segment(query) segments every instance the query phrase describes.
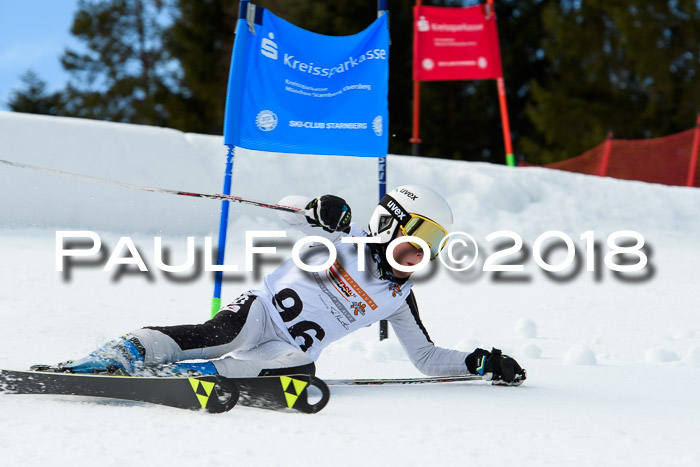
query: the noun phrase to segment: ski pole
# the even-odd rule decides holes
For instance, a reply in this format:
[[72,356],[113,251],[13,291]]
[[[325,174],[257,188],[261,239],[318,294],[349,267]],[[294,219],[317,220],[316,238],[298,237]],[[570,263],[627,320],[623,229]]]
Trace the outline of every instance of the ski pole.
[[177,190],[155,187],[150,187],[115,181],[97,177],[73,173],[60,170],[42,167],[0,159],[0,163],[18,168],[26,169],[66,176],[109,185],[149,192],[165,193],[182,196],[194,197],[228,201],[281,211],[297,213],[303,213],[303,210],[299,208],[268,203],[247,199],[238,196],[218,194],[209,194]]

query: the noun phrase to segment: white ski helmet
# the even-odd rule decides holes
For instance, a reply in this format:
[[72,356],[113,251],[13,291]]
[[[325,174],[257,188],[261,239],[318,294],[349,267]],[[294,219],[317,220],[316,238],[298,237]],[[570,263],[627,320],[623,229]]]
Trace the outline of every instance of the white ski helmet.
[[400,228],[404,235],[410,235],[419,237],[426,241],[431,247],[431,258],[435,258],[439,252],[438,246],[453,224],[453,215],[450,207],[443,197],[434,191],[426,187],[415,185],[404,185],[396,188],[386,195],[375,209],[369,221],[369,231],[371,236],[379,238],[382,244],[388,244],[397,233]]

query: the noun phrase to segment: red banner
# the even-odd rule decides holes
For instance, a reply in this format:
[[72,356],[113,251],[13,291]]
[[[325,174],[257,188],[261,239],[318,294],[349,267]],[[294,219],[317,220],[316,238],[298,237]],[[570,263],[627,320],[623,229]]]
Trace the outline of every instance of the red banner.
[[413,76],[415,80],[427,81],[434,80],[469,80],[494,79],[502,77],[502,71],[495,14],[491,11],[487,14],[485,4],[466,8],[414,6],[414,59]]

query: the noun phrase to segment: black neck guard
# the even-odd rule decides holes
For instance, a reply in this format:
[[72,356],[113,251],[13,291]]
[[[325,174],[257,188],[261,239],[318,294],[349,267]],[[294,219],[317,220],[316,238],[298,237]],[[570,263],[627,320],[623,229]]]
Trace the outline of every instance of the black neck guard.
[[387,280],[402,285],[409,279],[407,278],[397,278],[392,271],[391,265],[389,263],[386,258],[386,245],[380,244],[373,244],[368,244],[373,259],[377,266],[380,276],[378,277],[382,280]]

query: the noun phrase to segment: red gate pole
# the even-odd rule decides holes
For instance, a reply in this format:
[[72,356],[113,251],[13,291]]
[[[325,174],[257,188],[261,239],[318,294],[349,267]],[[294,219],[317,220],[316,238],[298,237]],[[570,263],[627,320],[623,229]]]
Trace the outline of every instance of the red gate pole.
[[422,142],[419,136],[420,114],[420,83],[418,80],[414,80],[413,85],[413,123],[412,138],[409,140],[412,144],[412,156],[420,156],[420,143]]
[[691,153],[690,163],[687,181],[687,186],[692,187],[694,186],[694,182],[697,165],[698,158],[698,154],[700,143],[700,114],[698,114],[696,122],[696,126],[694,134],[694,138]]
[[[419,136],[420,126],[420,81],[413,78],[413,121],[412,136],[410,140],[412,144],[412,156],[420,156],[420,143],[422,142]],[[418,40],[417,35],[414,30],[413,47],[413,61],[415,62],[417,55]],[[416,0],[416,6],[422,6],[422,0]],[[414,18],[415,23],[416,18]]]
[[[501,75],[497,80],[499,103],[502,126],[505,150],[506,154],[505,156],[507,166],[515,166],[515,160],[513,152],[507,105],[504,79]],[[487,4],[491,14],[495,15],[495,9],[494,0],[488,0]]]
[[503,77],[498,77],[497,82],[499,99],[499,103],[501,116],[504,141],[506,153],[506,164],[509,166],[515,166],[515,160],[513,152],[512,145],[509,121],[504,80]]

